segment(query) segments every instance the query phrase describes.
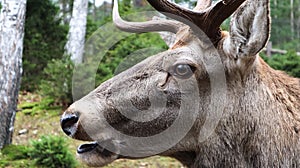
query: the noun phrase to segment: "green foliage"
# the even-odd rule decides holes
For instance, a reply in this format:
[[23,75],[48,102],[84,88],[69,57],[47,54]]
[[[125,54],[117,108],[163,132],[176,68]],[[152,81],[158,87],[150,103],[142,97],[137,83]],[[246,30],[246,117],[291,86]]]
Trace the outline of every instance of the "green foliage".
[[26,115],[30,115],[33,116],[37,114],[39,114],[43,112],[57,112],[61,111],[61,107],[53,105],[55,104],[54,99],[53,99],[50,97],[44,97],[41,101],[35,102],[24,102],[18,105],[18,108],[22,110],[20,111]]
[[[294,5],[292,7],[291,5],[291,1],[272,1],[270,2],[271,6],[272,28],[271,33],[271,39],[270,39],[273,43],[274,47],[277,48],[288,50],[294,50],[298,48],[299,50],[300,46],[300,22],[297,21],[300,16],[300,12],[299,8],[300,4],[300,1],[295,0],[293,1]],[[293,21],[291,17],[292,13],[294,15],[294,19]]]
[[42,73],[43,69],[47,66],[48,61],[54,59],[61,59],[64,51],[64,45],[65,45],[68,27],[61,25],[61,19],[57,17],[58,9],[52,2],[51,0],[45,0],[41,1],[35,0],[27,0],[26,16],[25,33],[24,40],[23,63],[23,74],[21,90],[34,91],[38,88],[40,79],[44,77]]
[[20,105],[18,105],[18,109],[19,107],[23,113],[27,115],[32,115],[36,114],[36,111],[34,110],[33,109],[37,107],[39,104],[39,102],[26,102]]
[[5,146],[1,151],[2,154],[7,156],[5,157],[10,160],[14,160],[27,159],[30,157],[29,154],[30,150],[27,146],[19,145],[7,145],[9,146]]
[[282,70],[289,74],[289,75],[300,78],[300,56],[296,56],[298,55],[294,52],[288,52],[287,54],[283,55],[275,55],[271,57],[269,57],[263,56],[263,59],[273,68],[278,70]]
[[[96,83],[97,85],[110,78],[115,74],[119,73],[121,71],[123,71],[134,65],[147,57],[155,54],[159,52],[160,51],[168,49],[165,43],[162,39],[161,39],[159,35],[155,33],[146,33],[142,34],[134,34],[121,41],[117,44],[110,50],[108,52],[104,57],[101,62],[98,69],[96,79]],[[136,59],[126,59],[127,63],[123,63],[121,69],[119,67],[120,63],[128,56],[142,49],[145,49],[148,48],[147,52],[140,54],[140,57],[133,57]],[[114,71],[118,68],[118,73]]]
[[74,66],[70,58],[65,58],[67,59],[54,59],[48,63],[47,67],[44,69],[43,73],[46,79],[42,79],[39,88],[39,92],[42,96],[47,97],[51,100],[54,100],[54,102],[59,102],[63,104],[61,105],[67,105],[71,103],[72,101],[72,74],[74,67]]
[[5,146],[0,152],[0,167],[11,167],[18,168],[31,167],[35,167],[34,164],[30,159],[30,155],[29,154],[30,152],[30,148],[26,146],[20,145],[7,145],[9,146]]
[[85,39],[88,39],[98,28],[97,24],[89,17],[87,18],[86,33]]
[[30,157],[35,160],[36,164],[41,167],[54,168],[58,168],[56,167],[63,168],[71,168],[76,167],[76,161],[73,156],[69,151],[67,146],[66,141],[64,138],[56,136],[42,136],[40,140],[32,141],[32,147],[33,147],[30,153]]
[[36,166],[35,166],[33,161],[31,160],[26,159],[16,160],[7,160],[7,158],[1,158],[0,156],[0,167],[3,168],[36,168]]

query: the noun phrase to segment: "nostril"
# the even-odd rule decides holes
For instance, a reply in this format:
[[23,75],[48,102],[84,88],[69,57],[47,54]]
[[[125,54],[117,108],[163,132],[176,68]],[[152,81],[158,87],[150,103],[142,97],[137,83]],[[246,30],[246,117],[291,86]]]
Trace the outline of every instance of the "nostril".
[[65,116],[61,118],[61,126],[63,130],[68,136],[72,134],[72,131],[75,125],[78,121],[78,117],[79,118],[77,115],[73,114],[69,115],[65,115]]

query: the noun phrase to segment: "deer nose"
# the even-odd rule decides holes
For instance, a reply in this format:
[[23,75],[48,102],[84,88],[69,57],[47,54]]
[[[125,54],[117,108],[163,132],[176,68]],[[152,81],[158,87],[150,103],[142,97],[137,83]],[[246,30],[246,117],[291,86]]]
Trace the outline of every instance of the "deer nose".
[[61,125],[62,129],[66,135],[67,134],[69,136],[74,134],[76,131],[76,129],[77,125],[76,127],[79,118],[78,115],[74,114],[66,114],[62,116],[61,121]]

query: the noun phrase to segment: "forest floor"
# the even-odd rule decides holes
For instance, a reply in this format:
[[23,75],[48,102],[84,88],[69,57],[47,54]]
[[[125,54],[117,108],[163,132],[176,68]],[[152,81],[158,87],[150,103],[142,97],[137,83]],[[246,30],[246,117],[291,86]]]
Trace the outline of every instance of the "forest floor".
[[[38,140],[41,136],[48,135],[52,135],[66,137],[70,149],[75,157],[77,148],[82,142],[69,138],[62,132],[59,121],[60,120],[60,116],[63,112],[63,109],[42,110],[36,113],[29,113],[23,112],[19,107],[23,104],[37,102],[41,101],[41,97],[34,94],[27,93],[20,95],[18,108],[20,109],[17,113],[15,123],[15,127],[13,139],[13,144],[18,145],[29,145],[31,140]],[[105,168],[181,168],[183,167],[179,162],[174,159],[166,157],[155,156],[145,159],[134,160],[120,159],[106,166]],[[78,167],[87,167],[83,164],[79,163]]]

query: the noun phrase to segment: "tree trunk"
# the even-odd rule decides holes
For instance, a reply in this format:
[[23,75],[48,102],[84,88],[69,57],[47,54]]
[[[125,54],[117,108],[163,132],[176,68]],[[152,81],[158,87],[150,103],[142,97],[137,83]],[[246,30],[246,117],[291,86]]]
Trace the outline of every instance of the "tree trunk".
[[292,36],[291,39],[294,39],[295,32],[294,27],[294,0],[290,0],[290,11],[291,9],[290,14],[290,23]]
[[22,56],[23,46],[24,28],[25,16],[26,4],[26,0],[2,0],[1,3],[2,7],[0,15],[0,75],[0,130],[0,150],[5,145],[12,143],[12,136],[14,128],[14,122],[17,106],[18,93],[19,89],[22,70]]
[[66,51],[66,55],[67,54],[71,56],[71,60],[76,64],[81,63],[83,59],[84,48],[86,29],[87,16],[88,8],[88,0],[74,0],[73,6],[72,17],[70,21],[70,27],[68,35],[68,39],[67,43],[65,47]]

